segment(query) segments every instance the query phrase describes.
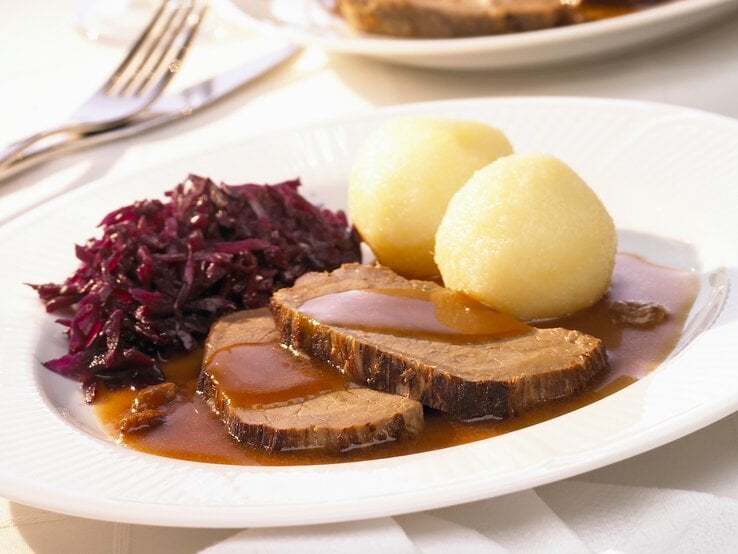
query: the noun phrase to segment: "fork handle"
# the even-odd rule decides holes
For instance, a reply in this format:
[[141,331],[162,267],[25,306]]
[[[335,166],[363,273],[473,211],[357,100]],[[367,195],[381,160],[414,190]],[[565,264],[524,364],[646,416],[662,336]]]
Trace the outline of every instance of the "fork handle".
[[[100,127],[80,125],[68,125],[36,133],[9,145],[0,151],[0,181],[7,179],[23,171],[50,159],[59,154],[70,151],[86,144],[79,143],[95,143],[100,141],[83,140]],[[93,129],[88,134],[84,132],[85,128]],[[57,140],[52,139],[57,136]]]
[[[65,134],[52,133],[60,138],[56,141],[46,140],[44,145],[44,138],[29,144],[23,150],[14,155],[10,154],[13,160],[4,165],[0,165],[0,182],[35,166],[65,154],[133,135],[158,126],[179,117],[178,113],[155,114],[139,119],[132,125],[120,125],[103,128],[95,125],[90,132],[72,134],[68,129]],[[15,143],[0,151],[0,156],[3,160],[12,151],[18,151],[22,144],[28,141],[31,137]],[[52,134],[47,132],[44,137],[51,140]],[[82,128],[76,125],[75,129]]]
[[54,128],[35,133],[8,146],[0,152],[0,173],[19,163],[25,158],[33,147],[46,140],[54,136],[67,136],[60,142],[66,142],[74,139],[74,137],[101,129],[99,124],[68,124]]
[[4,170],[23,159],[24,153],[35,144],[53,135],[47,130],[27,137],[4,148],[0,153],[0,170]]

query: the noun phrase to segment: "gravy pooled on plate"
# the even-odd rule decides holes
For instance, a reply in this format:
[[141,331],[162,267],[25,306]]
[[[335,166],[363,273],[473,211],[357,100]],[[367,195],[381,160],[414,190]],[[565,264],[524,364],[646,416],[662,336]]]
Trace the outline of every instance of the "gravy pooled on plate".
[[[680,338],[683,326],[697,293],[698,283],[694,274],[649,263],[638,256],[618,254],[611,287],[607,297],[591,308],[567,318],[547,322],[547,326],[561,326],[580,330],[600,338],[606,346],[611,370],[590,390],[571,400],[549,402],[522,415],[501,421],[492,419],[470,422],[461,421],[436,410],[424,408],[424,430],[414,437],[341,452],[307,449],[273,453],[236,443],[196,389],[202,358],[201,351],[165,365],[166,376],[178,386],[180,400],[174,403],[164,423],[145,432],[120,436],[120,442],[128,447],[157,455],[203,462],[249,465],[292,465],[333,463],[390,457],[438,449],[487,438],[526,427],[582,407],[617,391],[641,378],[665,360]],[[669,314],[662,323],[649,329],[617,325],[612,322],[609,304],[619,300],[651,301],[663,305]],[[112,435],[118,437],[118,421],[129,411],[136,392],[125,390],[116,392],[102,391],[94,407],[103,426]]]

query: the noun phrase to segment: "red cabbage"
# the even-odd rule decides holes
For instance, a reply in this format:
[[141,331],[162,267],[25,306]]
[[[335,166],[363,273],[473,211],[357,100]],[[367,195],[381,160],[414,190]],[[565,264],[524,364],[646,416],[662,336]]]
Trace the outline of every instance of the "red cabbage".
[[205,338],[212,323],[221,316],[236,310],[266,306],[274,289],[292,285],[302,273],[336,269],[340,264],[360,260],[359,238],[348,226],[345,214],[316,207],[298,193],[299,179],[272,185],[217,185],[209,179],[192,175],[168,194],[169,201],[143,200],[111,212],[101,220],[102,236],[76,246],[76,255],[82,265],[63,283],[32,285],[50,313],[71,307],[74,317],[59,320],[69,337],[68,354],[43,364],[51,370],[83,382],[86,400],[92,401],[98,381],[112,389],[130,386],[140,387],[164,381],[160,363],[174,355],[195,349]]

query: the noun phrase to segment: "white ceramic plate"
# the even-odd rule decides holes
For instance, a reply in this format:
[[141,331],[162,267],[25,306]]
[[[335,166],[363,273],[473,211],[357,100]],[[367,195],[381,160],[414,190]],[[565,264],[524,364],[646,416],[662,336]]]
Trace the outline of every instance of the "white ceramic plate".
[[[516,491],[578,474],[651,449],[700,428],[738,409],[738,299],[727,291],[738,284],[738,220],[735,216],[738,168],[738,121],[663,105],[601,100],[539,98],[478,100],[405,106],[241,143],[174,164],[126,181],[101,180],[54,200],[0,228],[2,311],[0,317],[0,445],[0,495],[26,504],[87,517],[128,522],[184,526],[267,526],[351,520],[445,506]],[[307,196],[336,208],[344,203],[346,181],[354,151],[370,130],[390,116],[413,113],[477,119],[502,127],[519,152],[547,151],[570,163],[600,194],[621,231],[621,249],[645,254],[653,260],[700,272],[701,290],[678,353],[643,380],[603,400],[563,416],[506,435],[448,449],[383,460],[324,466],[275,468],[237,467],[187,462],[138,453],[114,444],[101,433],[88,407],[83,404],[78,385],[43,369],[39,361],[62,355],[66,346],[61,330],[24,282],[60,281],[76,267],[72,245],[96,234],[96,225],[103,213],[139,198],[157,196],[193,171],[230,182],[273,181],[301,175]]]
[[450,69],[497,69],[531,65],[540,65],[594,57],[613,52],[643,46],[700,26],[738,8],[737,0],[679,0],[628,15],[584,24],[545,30],[496,36],[449,39],[397,39],[353,32],[340,18],[327,12],[317,0],[214,0],[213,4],[224,17],[249,29],[257,29],[281,35],[286,39],[300,44],[317,46],[333,52],[356,54],[403,64]]

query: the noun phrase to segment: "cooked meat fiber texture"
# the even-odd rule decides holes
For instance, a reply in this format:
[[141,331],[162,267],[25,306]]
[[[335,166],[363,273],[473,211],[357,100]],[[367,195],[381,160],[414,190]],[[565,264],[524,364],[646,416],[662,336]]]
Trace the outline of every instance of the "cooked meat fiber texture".
[[533,329],[527,334],[493,341],[456,344],[326,325],[301,314],[300,308],[306,301],[323,295],[351,290],[413,288],[430,290],[440,285],[423,281],[408,281],[386,268],[356,264],[347,264],[330,273],[311,273],[299,278],[294,286],[274,293],[270,304],[282,342],[301,352],[328,362],[347,374],[353,381],[377,390],[385,391],[415,399],[430,407],[447,412],[460,419],[469,419],[484,416],[503,418],[521,413],[543,402],[574,396],[588,389],[608,367],[605,350],[600,340],[578,331],[559,328]]
[[[213,411],[219,415],[231,434],[237,441],[272,451],[308,448],[319,448],[335,451],[415,435],[423,429],[423,413],[421,404],[409,399],[360,387],[328,393],[315,398],[289,405],[263,409],[250,409],[231,406],[227,395],[206,371],[201,371],[198,387]],[[218,350],[243,343],[268,343],[278,339],[271,314],[265,309],[236,312],[221,319],[213,326],[206,342],[204,359],[206,364]]]
[[400,37],[439,38],[491,35],[550,28],[578,22],[579,14],[559,0],[338,0],[337,4],[339,12],[351,26],[360,31]]

